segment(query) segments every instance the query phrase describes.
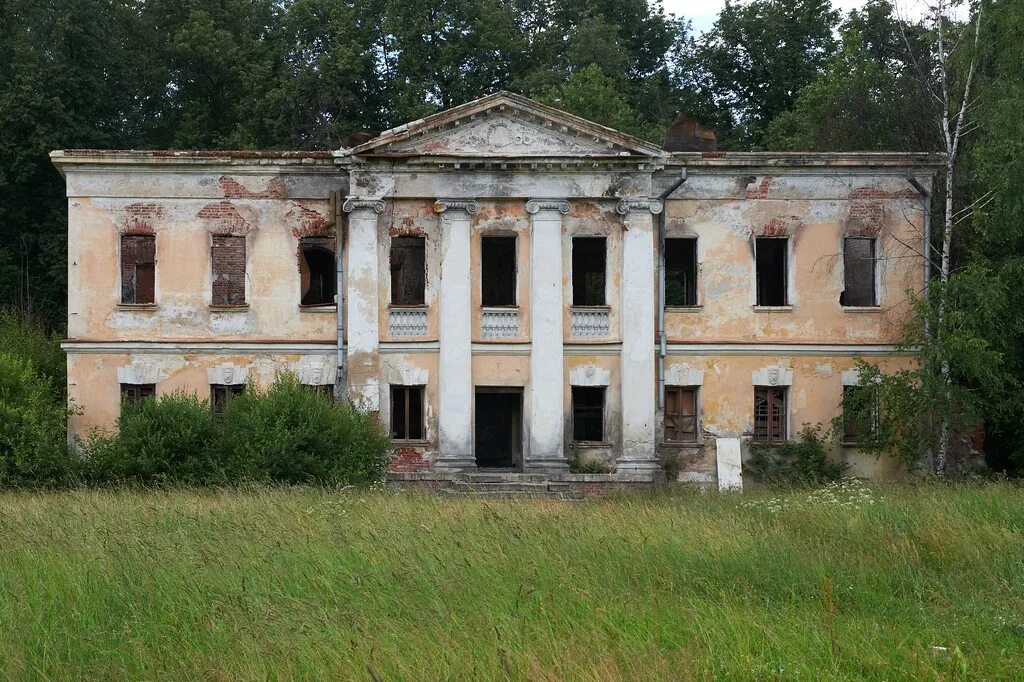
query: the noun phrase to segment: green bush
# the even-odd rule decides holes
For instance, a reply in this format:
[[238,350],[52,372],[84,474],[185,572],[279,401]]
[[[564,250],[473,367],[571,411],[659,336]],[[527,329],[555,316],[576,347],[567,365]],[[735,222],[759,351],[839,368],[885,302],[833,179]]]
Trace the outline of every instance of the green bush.
[[846,463],[830,461],[827,456],[832,444],[829,432],[823,432],[823,427],[819,424],[814,426],[805,425],[798,440],[776,445],[752,445],[752,457],[743,466],[757,481],[771,484],[792,486],[811,485],[841,479],[849,467]]
[[229,478],[218,466],[215,456],[219,431],[207,403],[190,394],[173,394],[143,401],[137,405],[123,403],[117,430],[113,432],[99,431],[90,434],[85,444],[86,464],[89,480],[95,483],[139,482],[148,484],[175,481],[200,483],[215,482]]
[[313,393],[292,375],[284,373],[265,391],[256,389],[232,400],[225,411],[221,444],[224,466],[243,473],[245,477],[290,483],[362,484],[382,480],[387,467],[391,441],[372,415],[341,405],[336,405],[326,396]]
[[77,461],[69,451],[66,438],[66,406],[54,398],[51,382],[41,378],[30,361],[2,351],[0,355],[0,487],[51,487],[65,485],[73,481],[77,472]]
[[0,347],[4,352],[29,362],[33,371],[47,382],[49,391],[56,401],[63,402],[66,388],[66,357],[56,338],[48,334],[38,322],[25,318],[12,309],[0,308]]

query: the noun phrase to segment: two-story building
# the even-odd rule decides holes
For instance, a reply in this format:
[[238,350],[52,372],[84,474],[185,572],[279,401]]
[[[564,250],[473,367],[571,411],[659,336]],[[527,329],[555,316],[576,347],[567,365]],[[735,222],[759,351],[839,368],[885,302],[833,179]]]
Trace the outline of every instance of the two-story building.
[[[51,154],[66,179],[69,207],[68,392],[80,411],[69,420],[72,435],[117,422],[121,401],[183,390],[209,397],[214,410],[255,382],[266,383],[284,369],[325,394],[336,390],[378,415],[395,439],[395,471],[461,472],[491,469],[560,474],[575,460],[598,460],[633,481],[653,477],[668,454],[682,461],[681,480],[704,482],[733,477],[749,441],[777,443],[794,437],[803,423],[827,423],[840,413],[844,388],[856,384],[856,357],[896,369],[916,360],[896,346],[910,308],[908,294],[924,288],[925,202],[908,177],[928,188],[938,159],[927,154],[669,152],[646,142],[509,93],[498,93],[382,133],[362,144],[332,152],[190,152],[69,150]],[[861,475],[885,477],[896,471],[886,461],[859,455],[851,432],[835,452]]]

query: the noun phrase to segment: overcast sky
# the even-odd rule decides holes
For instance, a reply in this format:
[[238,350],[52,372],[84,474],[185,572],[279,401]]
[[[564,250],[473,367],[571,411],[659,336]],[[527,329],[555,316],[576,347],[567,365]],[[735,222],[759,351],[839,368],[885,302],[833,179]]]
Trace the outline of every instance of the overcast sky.
[[[713,24],[719,11],[725,5],[725,0],[663,0],[665,10],[677,16],[691,20],[695,31],[699,33],[708,30]],[[896,3],[901,12],[915,17],[920,15],[925,5],[924,0],[900,0]],[[832,0],[833,5],[844,14],[851,9],[857,8],[865,4],[865,0]]]

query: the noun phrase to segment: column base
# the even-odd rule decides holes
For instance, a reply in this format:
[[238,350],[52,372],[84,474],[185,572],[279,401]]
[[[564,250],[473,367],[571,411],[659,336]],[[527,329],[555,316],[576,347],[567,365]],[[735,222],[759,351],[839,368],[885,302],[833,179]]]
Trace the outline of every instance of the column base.
[[617,460],[615,472],[619,474],[648,475],[652,475],[663,470],[663,468],[659,460],[655,459],[634,459],[630,460]]
[[530,457],[524,464],[524,473],[549,474],[564,474],[569,472],[569,462],[565,457],[559,454],[553,454],[548,456]]
[[477,464],[475,458],[470,455],[465,456],[449,456],[437,459],[434,463],[432,469],[437,472],[454,473],[471,473],[477,471]]

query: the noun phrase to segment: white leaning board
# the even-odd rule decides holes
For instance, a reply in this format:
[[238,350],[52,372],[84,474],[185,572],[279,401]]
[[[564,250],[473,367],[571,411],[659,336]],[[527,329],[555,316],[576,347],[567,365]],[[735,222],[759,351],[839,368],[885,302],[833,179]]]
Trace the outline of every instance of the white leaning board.
[[743,486],[742,481],[742,470],[740,444],[739,438],[716,438],[717,473],[719,490],[741,491]]

